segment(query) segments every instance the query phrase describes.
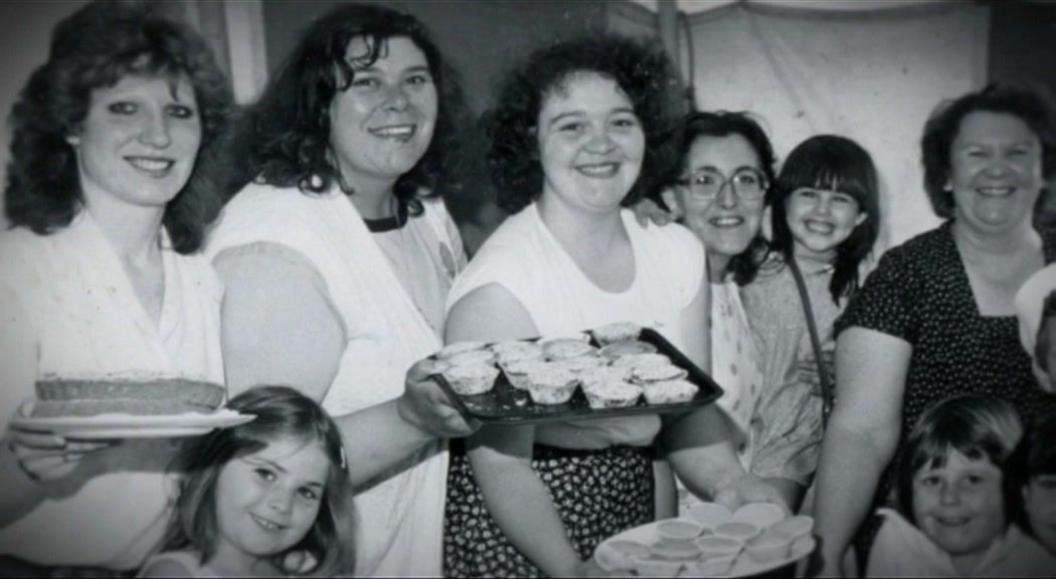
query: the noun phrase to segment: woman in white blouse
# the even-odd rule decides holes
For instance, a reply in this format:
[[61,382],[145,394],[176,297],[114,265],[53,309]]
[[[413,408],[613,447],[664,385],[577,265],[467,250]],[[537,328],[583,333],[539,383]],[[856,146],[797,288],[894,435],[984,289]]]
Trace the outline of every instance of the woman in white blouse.
[[8,441],[0,449],[0,573],[28,574],[56,566],[93,567],[119,572],[137,568],[164,529],[166,501],[163,472],[172,455],[170,441],[87,442],[8,427],[23,401],[34,397],[34,384],[40,378],[107,378],[136,375],[183,377],[223,383],[219,328],[220,285],[206,259],[192,254],[200,247],[205,226],[220,205],[194,175],[198,153],[212,142],[224,120],[230,103],[226,82],[202,40],[185,26],[152,15],[148,7],[98,3],[87,6],[57,25],[48,61],[34,72],[13,110],[12,160],[4,193],[6,215],[13,227],[0,234],[0,415]]

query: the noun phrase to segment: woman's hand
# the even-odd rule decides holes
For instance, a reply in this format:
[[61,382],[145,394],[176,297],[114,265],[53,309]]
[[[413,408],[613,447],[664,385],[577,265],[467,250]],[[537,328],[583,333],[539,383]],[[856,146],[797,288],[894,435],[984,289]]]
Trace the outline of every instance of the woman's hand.
[[69,475],[80,466],[87,455],[114,445],[112,441],[71,441],[55,433],[28,430],[12,427],[8,434],[8,445],[18,462],[19,466],[28,477],[38,482],[46,482],[64,478]]
[[734,510],[743,505],[755,502],[766,502],[778,505],[786,515],[790,514],[789,506],[781,492],[773,485],[760,477],[750,474],[746,474],[715,490],[713,501]]
[[397,408],[401,418],[414,426],[439,438],[454,438],[468,436],[480,428],[479,421],[465,418],[452,403],[448,396],[432,378],[433,374],[443,371],[447,367],[446,363],[428,359],[419,361],[407,371],[405,393],[397,400]]
[[640,201],[631,208],[634,213],[639,224],[646,227],[650,222],[660,226],[663,226],[675,221],[682,216],[678,212],[677,205],[674,209],[666,210],[653,200],[646,198]]

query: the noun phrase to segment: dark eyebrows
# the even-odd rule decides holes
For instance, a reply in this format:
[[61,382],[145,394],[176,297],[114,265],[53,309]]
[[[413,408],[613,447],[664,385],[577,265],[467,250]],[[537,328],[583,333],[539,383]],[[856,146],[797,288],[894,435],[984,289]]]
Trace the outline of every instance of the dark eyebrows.
[[581,111],[571,111],[569,112],[561,113],[552,118],[547,124],[548,127],[551,127],[566,119],[571,118],[581,118],[585,116],[585,113]]
[[278,464],[268,459],[257,456],[248,456],[241,459],[248,463],[253,464],[263,464],[283,473],[287,472],[285,468]]

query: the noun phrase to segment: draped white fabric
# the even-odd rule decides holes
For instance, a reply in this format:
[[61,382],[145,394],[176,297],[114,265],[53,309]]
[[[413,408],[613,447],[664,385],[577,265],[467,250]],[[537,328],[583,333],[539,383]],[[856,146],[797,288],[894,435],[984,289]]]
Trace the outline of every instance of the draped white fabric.
[[989,8],[972,3],[940,4],[909,9],[851,13],[816,10],[773,10],[774,1],[750,0],[689,15],[693,58],[688,59],[686,38],[681,38],[683,69],[692,61],[696,103],[702,109],[752,110],[759,114],[773,140],[780,161],[795,144],[816,133],[837,133],[856,139],[873,155],[881,175],[885,224],[881,242],[891,246],[938,224],[923,191],[919,144],[924,121],[938,103],[984,85],[986,73]]

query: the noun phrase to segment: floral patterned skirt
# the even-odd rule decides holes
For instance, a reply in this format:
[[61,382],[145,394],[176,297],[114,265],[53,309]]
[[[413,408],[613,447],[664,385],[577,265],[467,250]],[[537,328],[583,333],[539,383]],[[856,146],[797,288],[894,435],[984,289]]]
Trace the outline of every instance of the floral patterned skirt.
[[[654,520],[654,485],[651,448],[616,446],[596,451],[570,450],[536,444],[533,452],[532,467],[547,488],[564,525],[568,539],[582,559],[589,558],[600,541],[625,530]],[[448,478],[444,541],[444,575],[448,577],[545,577],[544,573],[513,546],[489,513],[462,446],[453,444]]]

